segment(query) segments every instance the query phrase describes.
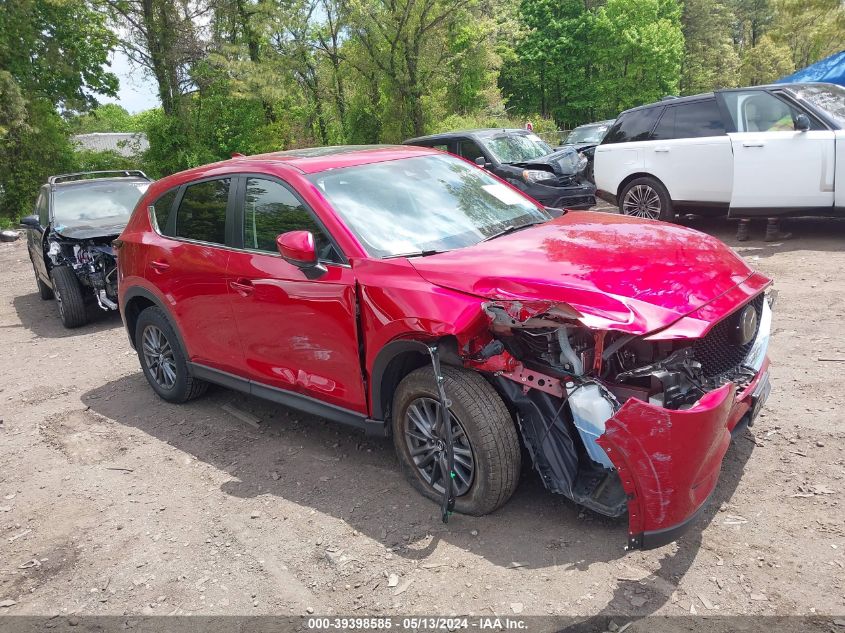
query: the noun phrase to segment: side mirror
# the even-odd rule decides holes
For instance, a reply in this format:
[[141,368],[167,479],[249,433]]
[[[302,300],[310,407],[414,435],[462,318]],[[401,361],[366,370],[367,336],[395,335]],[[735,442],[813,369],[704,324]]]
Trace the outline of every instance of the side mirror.
[[487,168],[488,164],[488,163],[484,156],[480,156],[475,159],[475,164],[483,168]]
[[811,126],[811,122],[808,116],[802,113],[797,116],[795,120],[795,127],[796,131],[805,132],[810,130]]
[[299,230],[284,233],[275,238],[278,250],[284,260],[302,270],[310,280],[316,278],[326,272],[326,268],[318,261],[314,237],[310,231]]
[[40,229],[41,227],[38,215],[29,215],[21,218],[20,223],[23,227],[33,229]]

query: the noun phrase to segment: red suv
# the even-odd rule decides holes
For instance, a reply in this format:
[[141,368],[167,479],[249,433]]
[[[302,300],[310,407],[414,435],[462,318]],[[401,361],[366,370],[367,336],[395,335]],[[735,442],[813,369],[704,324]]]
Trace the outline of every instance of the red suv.
[[118,242],[120,308],[149,385],[168,402],[184,402],[200,395],[209,382],[240,390],[393,439],[403,471],[420,493],[441,502],[444,521],[452,508],[471,515],[489,513],[506,502],[518,484],[523,446],[548,489],[604,515],[629,517],[628,547],[654,547],[672,540],[691,522],[714,488],[732,434],[750,425],[769,392],[767,351],[771,322],[767,280],[715,238],[678,226],[607,214],[546,209],[487,171],[456,157],[427,148],[374,146],[320,148],[237,158],[175,174],[150,185]]

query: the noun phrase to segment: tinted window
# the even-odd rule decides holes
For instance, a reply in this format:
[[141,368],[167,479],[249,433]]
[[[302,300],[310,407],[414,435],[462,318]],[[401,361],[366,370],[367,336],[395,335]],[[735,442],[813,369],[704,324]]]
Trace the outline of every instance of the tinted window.
[[[724,93],[725,102],[738,132],[754,132],[795,131],[795,119],[802,111],[766,92],[758,91],[732,91]],[[820,129],[819,124],[815,121],[814,117],[810,117],[813,129]]]
[[285,187],[279,183],[263,179],[249,178],[247,182],[244,216],[244,244],[245,248],[277,253],[276,240],[277,236],[285,232],[301,230],[309,231],[313,234],[319,259],[336,262],[340,260],[332,243],[317,223],[309,210]]
[[178,189],[174,189],[167,192],[152,204],[150,207],[152,209],[151,218],[155,224],[153,228],[162,235],[172,235],[172,230],[168,223],[171,213],[173,205]]
[[225,228],[226,212],[230,183],[230,179],[220,179],[189,185],[185,191],[177,212],[175,236],[201,241],[221,244],[225,243]]
[[461,140],[459,144],[459,155],[473,162],[479,157],[485,158],[484,154],[480,147],[472,140]]
[[46,227],[49,221],[48,210],[48,197],[42,192],[37,199],[35,213],[38,215],[41,226]]
[[625,113],[619,118],[603,140],[602,144],[618,143],[648,140],[651,132],[663,107],[652,107]]
[[726,133],[718,106],[714,99],[704,101],[668,106],[654,131],[653,138],[658,140],[707,137],[721,135]]

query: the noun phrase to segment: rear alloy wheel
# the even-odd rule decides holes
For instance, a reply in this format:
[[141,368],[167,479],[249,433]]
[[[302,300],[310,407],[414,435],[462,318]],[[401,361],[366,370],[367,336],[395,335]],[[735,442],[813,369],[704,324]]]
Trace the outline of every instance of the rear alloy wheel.
[[135,344],[144,374],[153,390],[163,399],[170,402],[181,403],[194,399],[204,393],[208,386],[206,382],[195,378],[191,375],[185,354],[173,327],[161,309],[157,307],[150,307],[140,312],[135,329]]
[[660,182],[652,178],[644,177],[635,179],[626,185],[620,196],[620,212],[625,215],[645,219],[669,221],[673,221],[675,216],[671,199],[666,189]]
[[80,327],[88,322],[88,317],[80,283],[72,269],[67,266],[59,266],[53,268],[50,273],[53,285],[53,289],[60,317],[64,326],[68,328]]
[[[476,372],[451,366],[443,366],[444,387],[451,404],[449,415],[453,439],[454,459],[455,509],[463,514],[483,515],[494,511],[508,500],[517,486],[521,467],[521,453],[516,428],[508,410],[501,398],[486,380]],[[442,472],[440,460],[445,450],[444,438],[437,432],[437,416],[441,406],[432,368],[427,366],[412,372],[402,380],[395,393],[392,420],[394,444],[403,472],[413,486],[423,495],[437,502],[441,502],[448,475]]]

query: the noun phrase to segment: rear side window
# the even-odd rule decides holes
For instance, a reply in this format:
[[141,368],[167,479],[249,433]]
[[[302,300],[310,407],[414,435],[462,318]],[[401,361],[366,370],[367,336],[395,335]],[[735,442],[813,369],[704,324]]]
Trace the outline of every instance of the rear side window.
[[203,182],[187,186],[177,211],[175,236],[188,239],[218,244],[225,244],[225,235],[226,213],[230,184],[230,178]]
[[163,235],[172,235],[173,232],[169,222],[171,213],[178,189],[172,189],[160,197],[153,204],[149,206],[150,211],[150,215],[154,230]]
[[601,144],[608,144],[639,141],[649,140],[652,131],[663,108],[659,107],[653,107],[624,113],[609,131]]
[[654,131],[653,138],[658,140],[707,137],[724,135],[726,131],[722,121],[721,113],[714,99],[691,103],[681,104],[668,107]]
[[277,253],[276,239],[278,235],[290,231],[303,230],[310,231],[314,237],[318,258],[325,261],[339,262],[340,259],[332,242],[316,221],[311,213],[285,186],[270,180],[248,177],[244,210],[244,248]]

